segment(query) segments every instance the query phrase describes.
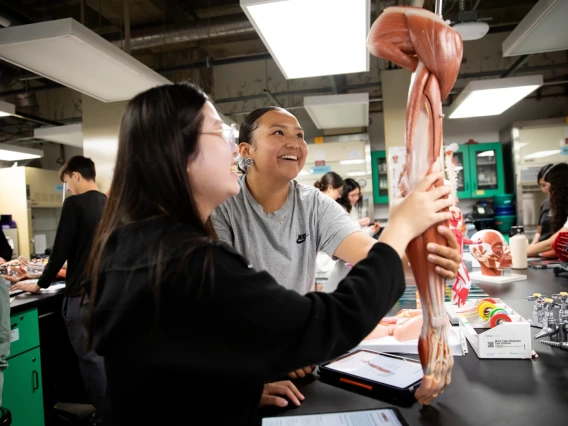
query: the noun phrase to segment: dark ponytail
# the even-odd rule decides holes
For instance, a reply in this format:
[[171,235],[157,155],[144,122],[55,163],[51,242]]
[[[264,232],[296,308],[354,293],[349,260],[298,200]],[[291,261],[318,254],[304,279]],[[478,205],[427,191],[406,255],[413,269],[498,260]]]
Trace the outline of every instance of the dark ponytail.
[[337,173],[333,172],[329,172],[322,176],[321,180],[314,182],[314,186],[321,191],[324,192],[331,186],[334,190],[341,187],[345,184],[343,180]]

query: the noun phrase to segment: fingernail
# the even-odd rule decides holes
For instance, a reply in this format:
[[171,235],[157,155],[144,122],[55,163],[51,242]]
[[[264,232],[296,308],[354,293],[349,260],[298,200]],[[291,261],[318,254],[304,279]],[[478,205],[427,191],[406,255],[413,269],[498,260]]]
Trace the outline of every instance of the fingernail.
[[285,400],[282,401],[278,404],[282,407],[286,407],[288,404],[289,403]]
[[430,261],[434,261],[435,258],[434,255],[430,255],[432,254],[428,255],[428,260]]
[[444,226],[439,226],[438,229],[439,232],[442,232],[446,230],[447,228]]
[[431,251],[435,250],[435,244],[431,243],[430,242],[427,246],[427,248],[430,252]]
[[303,400],[306,398],[302,395],[300,395],[300,399]]

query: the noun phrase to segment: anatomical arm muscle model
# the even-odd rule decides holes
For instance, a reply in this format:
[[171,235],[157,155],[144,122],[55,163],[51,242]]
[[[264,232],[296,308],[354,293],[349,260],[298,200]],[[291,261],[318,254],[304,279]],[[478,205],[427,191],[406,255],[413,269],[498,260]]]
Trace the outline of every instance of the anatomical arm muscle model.
[[[401,190],[403,195],[411,191],[425,175],[442,171],[444,166],[442,155],[442,101],[447,97],[457,78],[462,56],[462,41],[460,35],[443,21],[441,17],[423,9],[410,7],[392,7],[386,9],[373,24],[368,37],[367,46],[370,53],[388,60],[413,72],[406,114],[406,139],[407,157],[405,174],[401,182]],[[444,305],[445,280],[435,273],[434,267],[427,259],[426,245],[431,242],[446,245],[445,239],[438,234],[435,226],[408,244],[407,253],[419,291],[423,313],[423,326],[419,341],[419,354],[424,373],[423,381],[415,396],[420,403],[428,404],[449,385],[453,360],[447,341],[447,318]],[[440,186],[444,183],[440,180],[434,186]]]

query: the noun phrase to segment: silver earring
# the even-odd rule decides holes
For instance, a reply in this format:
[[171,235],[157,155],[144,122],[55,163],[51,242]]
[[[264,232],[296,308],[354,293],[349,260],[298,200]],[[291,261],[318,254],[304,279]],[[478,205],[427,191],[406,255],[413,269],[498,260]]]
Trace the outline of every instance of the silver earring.
[[248,157],[244,157],[244,159],[240,154],[238,155],[237,156],[237,162],[240,169],[244,170],[249,168],[254,164],[254,160],[252,158]]

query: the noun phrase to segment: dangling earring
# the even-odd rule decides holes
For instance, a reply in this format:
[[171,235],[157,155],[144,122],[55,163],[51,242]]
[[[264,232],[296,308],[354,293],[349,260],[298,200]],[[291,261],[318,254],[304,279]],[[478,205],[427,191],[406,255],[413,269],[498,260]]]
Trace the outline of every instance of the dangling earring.
[[254,164],[254,160],[252,158],[248,157],[244,157],[244,158],[239,154],[238,154],[236,159],[237,159],[238,166],[243,170],[245,170],[249,168]]

